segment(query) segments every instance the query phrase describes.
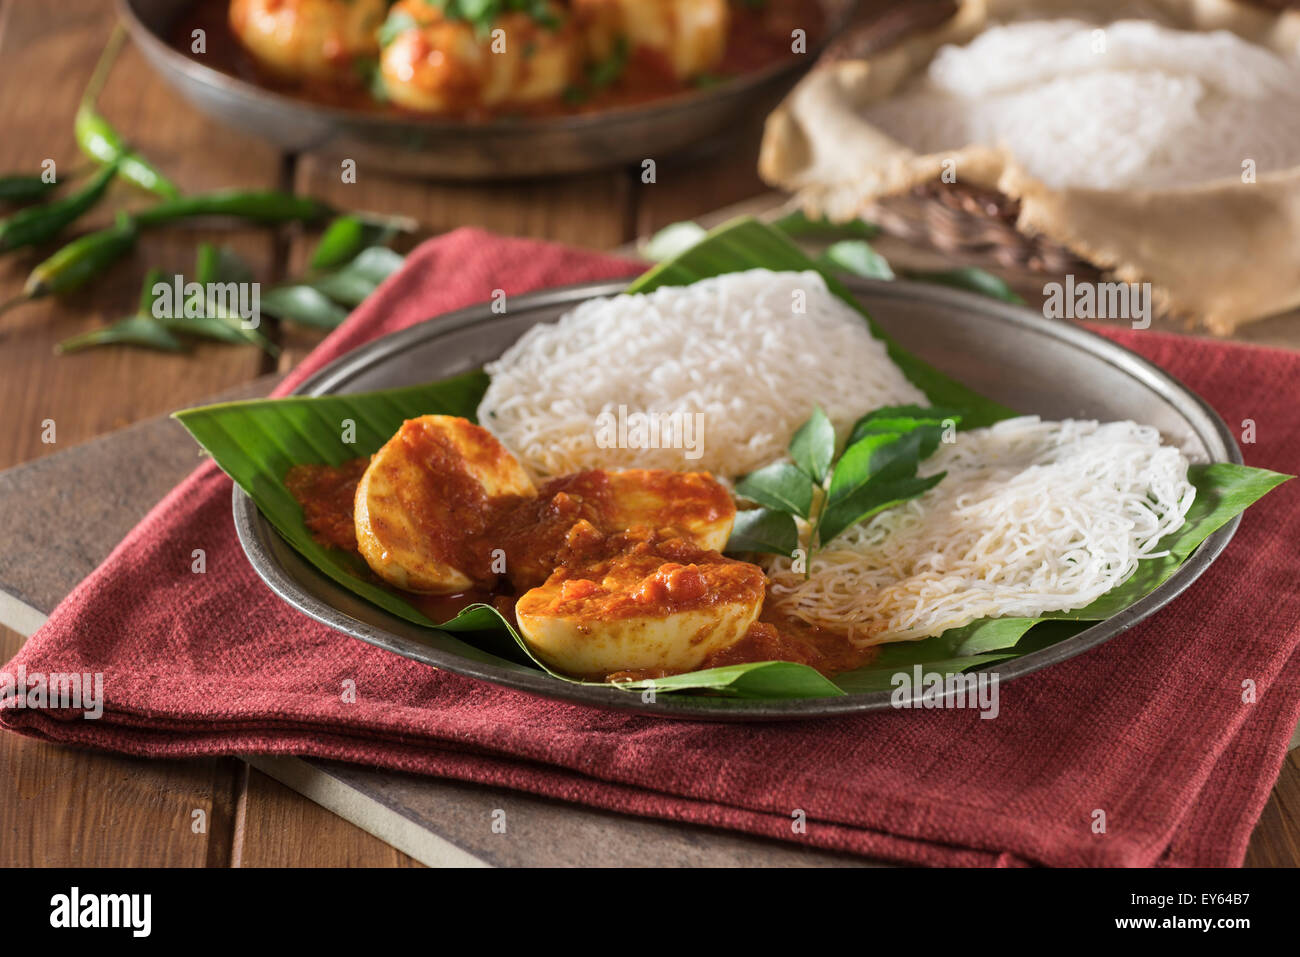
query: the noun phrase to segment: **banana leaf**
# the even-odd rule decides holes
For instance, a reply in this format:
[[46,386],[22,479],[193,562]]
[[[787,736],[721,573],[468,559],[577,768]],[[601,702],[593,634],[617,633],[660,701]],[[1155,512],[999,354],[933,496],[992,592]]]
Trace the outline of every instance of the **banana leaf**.
[[[538,662],[509,623],[489,605],[473,605],[449,622],[435,623],[396,592],[374,582],[357,556],[317,544],[304,526],[301,510],[283,484],[292,465],[311,463],[335,465],[378,450],[407,418],[433,412],[473,419],[488,380],[483,372],[475,372],[430,384],[362,394],[244,401],[180,411],[175,416],[258,506],[262,513],[291,545],[329,578],[400,618],[430,629],[430,634],[476,660],[542,668],[561,681],[575,682]],[[1198,493],[1183,527],[1160,544],[1169,556],[1143,562],[1131,578],[1084,609],[1032,618],[985,619],[924,640],[886,644],[870,665],[829,680],[807,666],[786,662],[758,662],[618,685],[628,691],[660,694],[707,693],[754,699],[822,697],[889,689],[893,675],[920,663],[930,673],[951,673],[988,665],[1054,644],[1137,601],[1171,576],[1205,538],[1290,476],[1243,466],[1222,463],[1192,467],[1188,474]],[[687,283],[729,271],[752,268],[815,269],[801,252],[768,227],[745,220],[714,232],[701,244],[650,271],[630,287],[630,292]],[[885,340],[895,361],[936,405],[961,411],[964,426],[971,415],[988,423],[1014,413],[954,382],[889,341],[872,323],[873,332]],[[852,304],[848,291],[827,276],[831,288]]]
[[663,286],[680,286],[727,273],[765,267],[774,271],[819,271],[830,290],[864,316],[874,336],[885,343],[890,357],[909,380],[927,396],[930,405],[954,410],[962,415],[962,429],[981,427],[1018,414],[1015,410],[988,399],[949,377],[905,350],[890,338],[831,270],[816,264],[781,232],[748,216],[723,224],[710,232],[697,244],[674,258],[658,264],[629,286],[627,292],[648,292]]

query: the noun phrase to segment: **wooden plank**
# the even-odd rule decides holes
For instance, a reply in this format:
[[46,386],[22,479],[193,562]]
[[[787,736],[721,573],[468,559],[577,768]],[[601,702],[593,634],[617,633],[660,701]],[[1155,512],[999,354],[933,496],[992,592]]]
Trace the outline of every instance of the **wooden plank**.
[[[118,347],[55,358],[52,349],[61,340],[132,312],[146,268],[156,265],[171,273],[191,269],[196,242],[217,233],[167,229],[144,238],[135,254],[67,301],[47,301],[20,307],[0,316],[0,405],[6,409],[10,426],[0,437],[0,468],[43,455],[142,418],[185,405],[260,373],[265,362],[256,348],[203,345],[190,356],[175,356]],[[65,0],[59,4],[24,3],[6,5],[0,43],[0,115],[6,116],[6,135],[0,139],[0,171],[38,170],[43,159],[54,159],[62,176],[86,165],[72,140],[73,115],[83,87],[110,32],[112,7],[97,0]],[[129,138],[187,188],[202,189],[239,184],[248,187],[277,185],[282,164],[274,150],[214,126],[163,85],[129,44],[116,63],[100,102],[101,111]],[[59,245],[0,257],[0,302],[17,294],[30,268]],[[263,273],[273,261],[274,237],[263,231],[220,235]],[[110,205],[150,202],[127,186],[115,185],[112,196],[78,228],[101,226],[111,221]],[[55,443],[41,441],[46,419],[55,421]]]
[[330,761],[262,756],[248,759],[254,766],[432,866],[564,867],[579,866],[609,867],[872,866],[871,862],[856,856],[696,825],[629,816],[495,787],[394,773]]
[[[446,184],[395,177],[358,166],[355,182],[343,183],[341,159],[312,156],[300,157],[294,175],[294,189],[346,209],[412,217],[423,227],[418,239],[446,232],[461,226],[474,226],[506,235],[534,237],[599,249],[610,249],[632,237],[631,178],[621,169],[568,178],[482,184]],[[278,367],[286,372],[325,336],[322,332],[288,325],[283,330],[284,351]],[[316,235],[297,236],[288,255],[288,273],[295,276],[304,272]]]
[[244,765],[244,802],[235,843],[237,856],[232,860],[232,866],[245,867],[420,867],[417,861],[260,772]]
[[[257,375],[266,363],[256,349],[205,344],[188,357],[115,348],[56,358],[52,347],[62,339],[124,315],[133,309],[144,270],[155,264],[170,273],[190,270],[197,241],[217,234],[193,231],[168,231],[144,238],[135,255],[70,300],[29,305],[0,317],[0,399],[11,425],[0,436],[0,467],[45,455],[134,421],[185,405]],[[0,865],[228,865],[231,854],[238,762],[233,759],[155,762],[82,752],[6,734],[0,740],[0,835]],[[44,159],[54,159],[62,176],[86,166],[72,139],[75,106],[114,21],[111,6],[94,0],[66,0],[58,5],[4,1],[0,11],[0,115],[6,116],[6,135],[0,139],[0,171],[37,170]],[[162,84],[129,45],[116,64],[100,102],[101,112],[186,189],[278,185],[282,161],[274,150],[214,127]],[[16,294],[32,266],[58,245],[0,259],[0,302]],[[274,260],[275,237],[263,232],[243,232],[225,241],[264,272]],[[128,189],[116,186],[106,205],[150,201]],[[112,219],[108,208],[94,211],[78,229],[99,227]],[[5,631],[2,658],[9,659],[22,639]],[[195,834],[190,816],[195,809],[207,815],[205,830]],[[55,442],[42,442],[43,422],[55,422]]]
[[734,130],[732,140],[723,150],[705,156],[668,157],[656,162],[655,183],[643,183],[637,171],[632,172],[633,200],[636,208],[635,229],[632,238],[649,236],[664,226],[677,221],[697,219],[712,211],[739,203],[771,192],[758,176],[755,163],[762,132],[761,123],[751,122]]
[[355,183],[343,183],[339,159],[304,155],[296,166],[295,188],[347,209],[411,216],[433,234],[445,232],[460,226],[474,226],[509,235],[530,236],[594,248],[611,248],[626,239],[630,229],[628,176],[619,169],[566,178],[478,184],[449,184],[397,177],[358,166]]
[[[219,759],[152,761],[81,751],[12,734],[0,734],[0,780],[4,781],[0,806],[0,867],[66,866],[71,867],[129,866],[227,866],[234,821],[236,775],[241,765],[235,759]],[[0,660],[9,660],[21,646],[24,636],[0,627]]]
[[1285,759],[1276,784],[1252,835],[1245,860],[1245,867],[1300,867],[1300,750],[1292,750]]

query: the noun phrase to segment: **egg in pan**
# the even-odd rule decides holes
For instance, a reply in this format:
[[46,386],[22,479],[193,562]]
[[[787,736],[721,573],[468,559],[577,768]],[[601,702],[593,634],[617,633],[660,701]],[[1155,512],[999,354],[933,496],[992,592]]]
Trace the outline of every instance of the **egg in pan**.
[[388,0],[230,0],[229,19],[231,29],[251,55],[269,72],[287,79],[329,81],[345,74],[359,58],[378,56],[380,48],[378,32],[388,14]]
[[430,113],[456,112],[468,104],[489,108],[556,98],[577,78],[581,63],[582,39],[573,19],[555,4],[540,4],[534,13],[508,12],[493,21],[492,30],[486,34],[467,21],[448,19],[439,8],[422,0],[398,0],[390,17],[409,17],[410,26],[395,33],[383,47],[379,62],[384,89],[392,102],[412,110]]
[[302,93],[325,102],[374,105],[377,100],[399,110],[437,116],[544,114],[636,103],[689,90],[707,81],[751,70],[792,54],[789,23],[817,31],[823,21],[817,0],[772,0],[759,6],[740,0],[489,0],[474,4],[439,0],[230,0],[227,22],[249,60],[245,66],[276,84],[293,84]]

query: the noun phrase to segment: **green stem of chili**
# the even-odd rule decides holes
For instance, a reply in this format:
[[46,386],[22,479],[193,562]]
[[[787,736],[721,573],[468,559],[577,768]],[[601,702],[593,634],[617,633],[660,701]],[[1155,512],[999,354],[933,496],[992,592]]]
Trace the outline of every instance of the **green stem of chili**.
[[44,204],[23,209],[0,222],[0,252],[37,244],[52,238],[94,206],[103,196],[116,172],[114,164],[99,170],[85,186],[63,198]]

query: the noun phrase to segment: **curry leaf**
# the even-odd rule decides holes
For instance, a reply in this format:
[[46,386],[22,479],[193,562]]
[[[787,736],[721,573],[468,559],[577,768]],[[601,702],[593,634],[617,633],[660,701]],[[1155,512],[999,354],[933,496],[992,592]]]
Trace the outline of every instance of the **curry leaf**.
[[954,288],[975,292],[1013,304],[1023,304],[1024,300],[1001,278],[977,267],[963,267],[957,269],[938,271],[904,271],[904,277],[912,280],[948,286]]
[[827,268],[840,270],[866,278],[884,280],[893,280],[895,275],[887,260],[864,240],[844,240],[833,244],[825,250],[817,263]]
[[48,181],[40,174],[27,175],[15,174],[0,176],[0,203],[13,203],[18,204],[34,202],[44,198],[60,185],[55,181]]
[[820,406],[815,406],[810,417],[795,433],[789,445],[789,452],[796,466],[817,483],[824,481],[834,455],[835,439],[834,428]]
[[296,284],[275,287],[262,295],[261,308],[268,315],[320,328],[331,329],[339,325],[347,316],[348,312],[316,289],[308,285]]
[[963,419],[959,413],[948,410],[915,406],[881,407],[859,418],[851,430],[847,445],[851,446],[867,435],[884,432],[893,432],[901,434],[917,430],[923,431],[926,437],[921,446],[921,459],[927,458],[936,448],[949,424],[955,428]]
[[848,447],[835,465],[828,494],[828,502],[833,503],[846,497],[886,468],[891,468],[894,473],[906,478],[905,467],[910,458],[914,474],[917,459],[915,443],[906,442],[909,436],[893,432],[869,434]]
[[[272,356],[279,355],[279,348],[256,329],[260,315],[241,315],[233,309],[228,293],[253,281],[252,271],[242,259],[229,248],[204,242],[197,250],[194,279],[203,289],[187,297],[177,315],[160,317],[159,322],[172,332],[237,345],[254,344]],[[219,292],[214,286],[231,287]],[[152,314],[152,297],[149,306]]]
[[809,517],[813,499],[813,482],[807,475],[790,463],[776,463],[747,474],[736,486],[737,493],[766,507],[805,518]]
[[790,557],[798,546],[798,531],[793,517],[786,512],[763,508],[737,511],[730,538],[725,549],[728,553],[767,553]]
[[321,271],[337,268],[352,260],[369,247],[384,246],[400,233],[413,231],[416,227],[415,222],[406,218],[378,217],[356,214],[339,216],[329,224],[318,243],[309,264],[312,271]]
[[199,245],[196,256],[195,281],[201,284],[233,282],[251,282],[253,278],[252,270],[234,251],[227,247],[205,242]]
[[152,316],[154,311],[154,304],[158,297],[157,288],[163,281],[164,274],[160,268],[152,267],[147,272],[141,288],[138,306],[137,314],[145,316]]
[[229,344],[256,345],[272,356],[278,356],[280,349],[255,328],[245,326],[243,320],[228,313],[218,299],[205,297],[199,307],[204,311],[198,315],[183,315],[157,320],[170,331]]
[[[403,264],[405,258],[385,246],[369,246],[339,268],[310,276],[304,280],[275,287],[264,293],[261,298],[261,309],[269,315],[316,327],[331,329],[337,326],[347,317],[348,311],[342,306],[356,306],[370,296],[378,286]],[[330,251],[331,257],[339,252],[341,245]]]
[[772,221],[769,225],[792,237],[811,237],[826,236],[862,239],[869,239],[879,234],[879,228],[876,224],[859,219],[853,219],[840,223],[835,223],[825,218],[810,218],[801,210],[796,210]]
[[62,354],[71,353],[94,347],[106,345],[130,345],[170,352],[181,352],[184,345],[159,321],[150,316],[136,315],[118,321],[108,326],[68,338],[59,343],[55,350]]
[[862,522],[884,510],[898,505],[917,497],[935,486],[946,476],[945,472],[922,478],[908,478],[869,482],[855,489],[836,502],[829,502],[819,518],[817,529],[819,543],[823,546],[849,527]]
[[359,305],[385,280],[402,266],[404,259],[400,254],[383,246],[373,246],[364,249],[342,267],[310,280],[308,284],[331,299],[343,304],[353,306]]

